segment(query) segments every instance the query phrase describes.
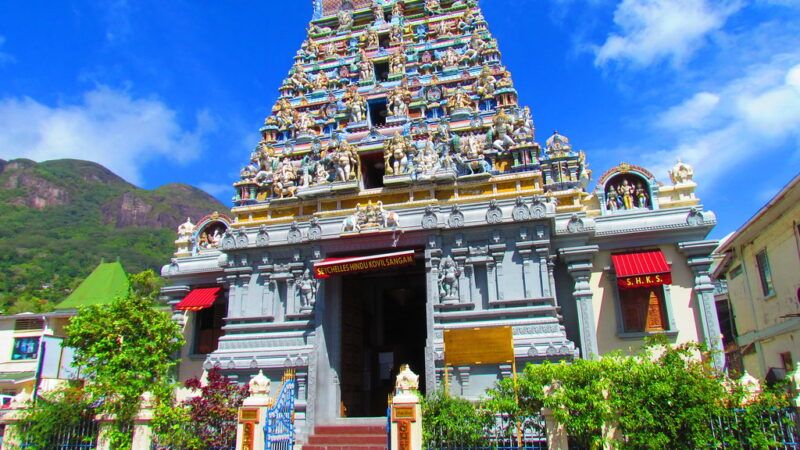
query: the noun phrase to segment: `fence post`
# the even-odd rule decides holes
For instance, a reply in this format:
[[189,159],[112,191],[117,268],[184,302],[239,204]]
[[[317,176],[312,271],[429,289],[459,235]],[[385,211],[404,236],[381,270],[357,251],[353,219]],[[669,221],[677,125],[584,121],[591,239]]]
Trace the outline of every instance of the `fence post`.
[[109,434],[114,425],[114,417],[105,414],[96,416],[95,420],[98,422],[98,436],[96,450],[112,450]]
[[569,444],[568,435],[564,426],[558,422],[555,418],[552,410],[548,408],[543,408],[541,413],[545,421],[546,433],[548,445],[550,450],[568,450]]
[[139,411],[134,420],[133,429],[133,438],[132,449],[150,449],[152,445],[152,438],[153,432],[150,424],[153,418],[153,409],[152,394],[145,392],[141,397],[141,406]]
[[264,429],[267,419],[267,411],[273,404],[273,400],[270,396],[271,386],[271,380],[264,375],[262,370],[258,372],[260,373],[249,382],[249,388],[250,396],[244,400],[243,405],[239,410],[239,418],[237,428],[236,450],[265,450],[265,438]]
[[799,435],[800,433],[800,364],[794,370],[787,375],[790,382],[790,386],[792,394],[791,402],[796,412],[795,417],[795,426]]
[[396,392],[392,400],[391,435],[391,450],[422,450],[422,420],[421,407],[418,395],[419,381],[419,376],[413,373],[408,365],[403,365],[396,379]]

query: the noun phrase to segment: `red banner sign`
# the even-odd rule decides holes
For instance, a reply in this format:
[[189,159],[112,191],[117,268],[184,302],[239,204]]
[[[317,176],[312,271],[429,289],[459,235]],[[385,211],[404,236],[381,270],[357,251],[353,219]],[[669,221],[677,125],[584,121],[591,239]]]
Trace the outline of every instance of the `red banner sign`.
[[671,273],[662,273],[664,274],[646,275],[624,277],[618,278],[618,286],[623,289],[644,288],[672,284]]
[[339,276],[362,272],[377,271],[413,265],[415,264],[414,250],[387,254],[360,257],[326,259],[314,265],[314,276],[318,279],[326,279],[332,276]]

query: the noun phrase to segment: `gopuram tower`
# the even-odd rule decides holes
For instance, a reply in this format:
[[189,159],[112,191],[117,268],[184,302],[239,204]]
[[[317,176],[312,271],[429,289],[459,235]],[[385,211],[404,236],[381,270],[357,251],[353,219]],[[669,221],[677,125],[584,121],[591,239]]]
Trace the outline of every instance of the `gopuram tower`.
[[[516,365],[596,356],[657,332],[681,341],[693,339],[719,345],[712,297],[708,295],[706,258],[714,245],[704,240],[716,219],[698,204],[691,166],[678,164],[671,175],[672,185],[659,184],[648,170],[624,163],[603,175],[593,193],[587,191],[592,175],[584,155],[559,133],[538,144],[530,109],[518,103],[518,93],[476,0],[313,0],[314,16],[272,111],[260,131],[261,137],[235,184],[233,218],[213,215],[182,227],[175,259],[162,271],[170,284],[163,290],[196,346],[181,369],[188,373],[217,365],[244,382],[261,369],[275,381],[286,367],[296,370],[298,383],[297,422],[301,428],[349,417],[380,417],[400,364],[410,364],[427,392],[443,385],[446,372],[451,391],[474,399],[512,370],[511,362],[450,365],[444,342],[450,330],[510,327]],[[623,263],[647,257],[651,263],[625,273]]]

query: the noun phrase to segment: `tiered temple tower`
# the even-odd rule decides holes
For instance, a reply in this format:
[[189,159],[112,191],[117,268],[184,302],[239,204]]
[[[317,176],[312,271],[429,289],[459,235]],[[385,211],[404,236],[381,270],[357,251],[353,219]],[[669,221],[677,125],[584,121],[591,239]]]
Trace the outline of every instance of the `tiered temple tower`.
[[[606,172],[591,193],[587,189],[592,176],[583,153],[557,132],[539,145],[530,109],[519,104],[511,73],[502,64],[501,53],[475,0],[314,0],[314,17],[273,109],[261,129],[261,138],[235,185],[233,218],[216,214],[181,227],[174,260],[162,270],[169,282],[163,293],[186,326],[188,347],[180,373],[185,378],[216,365],[245,382],[261,369],[277,380],[285,367],[296,369],[299,391],[297,422],[300,426],[334,422],[344,417],[381,415],[393,375],[402,363],[410,363],[429,392],[442,385],[445,369],[444,333],[459,328],[512,327],[516,365],[596,355],[641,344],[646,335],[662,332],[675,341],[700,340],[718,348],[719,334],[707,273],[714,242],[702,241],[716,222],[695,197],[692,168],[680,162],[670,174],[672,185],[660,184],[648,170],[624,163]],[[451,367],[449,385],[455,393],[475,398],[511,371],[511,363]]]

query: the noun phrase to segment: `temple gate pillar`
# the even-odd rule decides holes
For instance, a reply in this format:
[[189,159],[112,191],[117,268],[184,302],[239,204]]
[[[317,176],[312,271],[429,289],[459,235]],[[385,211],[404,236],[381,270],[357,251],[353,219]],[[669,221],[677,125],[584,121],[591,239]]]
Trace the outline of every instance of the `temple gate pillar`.
[[578,318],[581,340],[581,354],[583,358],[589,359],[596,358],[599,354],[593,304],[593,294],[591,290],[590,281],[593,264],[593,256],[600,250],[597,245],[564,248],[559,251],[561,258],[567,263],[567,268],[575,283],[574,287],[573,296],[577,306]]
[[267,419],[267,412],[269,408],[273,406],[273,400],[270,396],[271,384],[271,380],[264,375],[262,370],[249,383],[249,388],[250,396],[244,400],[243,405],[239,410],[237,430],[236,450],[265,450],[265,437],[264,430]]
[[417,450],[422,449],[422,415],[420,401],[417,393],[419,385],[419,377],[411,371],[408,365],[403,365],[396,379],[396,386],[395,395],[392,400],[391,427],[391,448],[397,450]]
[[713,262],[711,255],[718,245],[718,241],[693,241],[678,243],[678,248],[687,258],[687,263],[694,273],[694,291],[697,303],[697,309],[703,334],[703,342],[712,353],[712,360],[715,367],[719,370],[724,370],[725,358],[714,295],[714,286],[710,276],[710,267]]

